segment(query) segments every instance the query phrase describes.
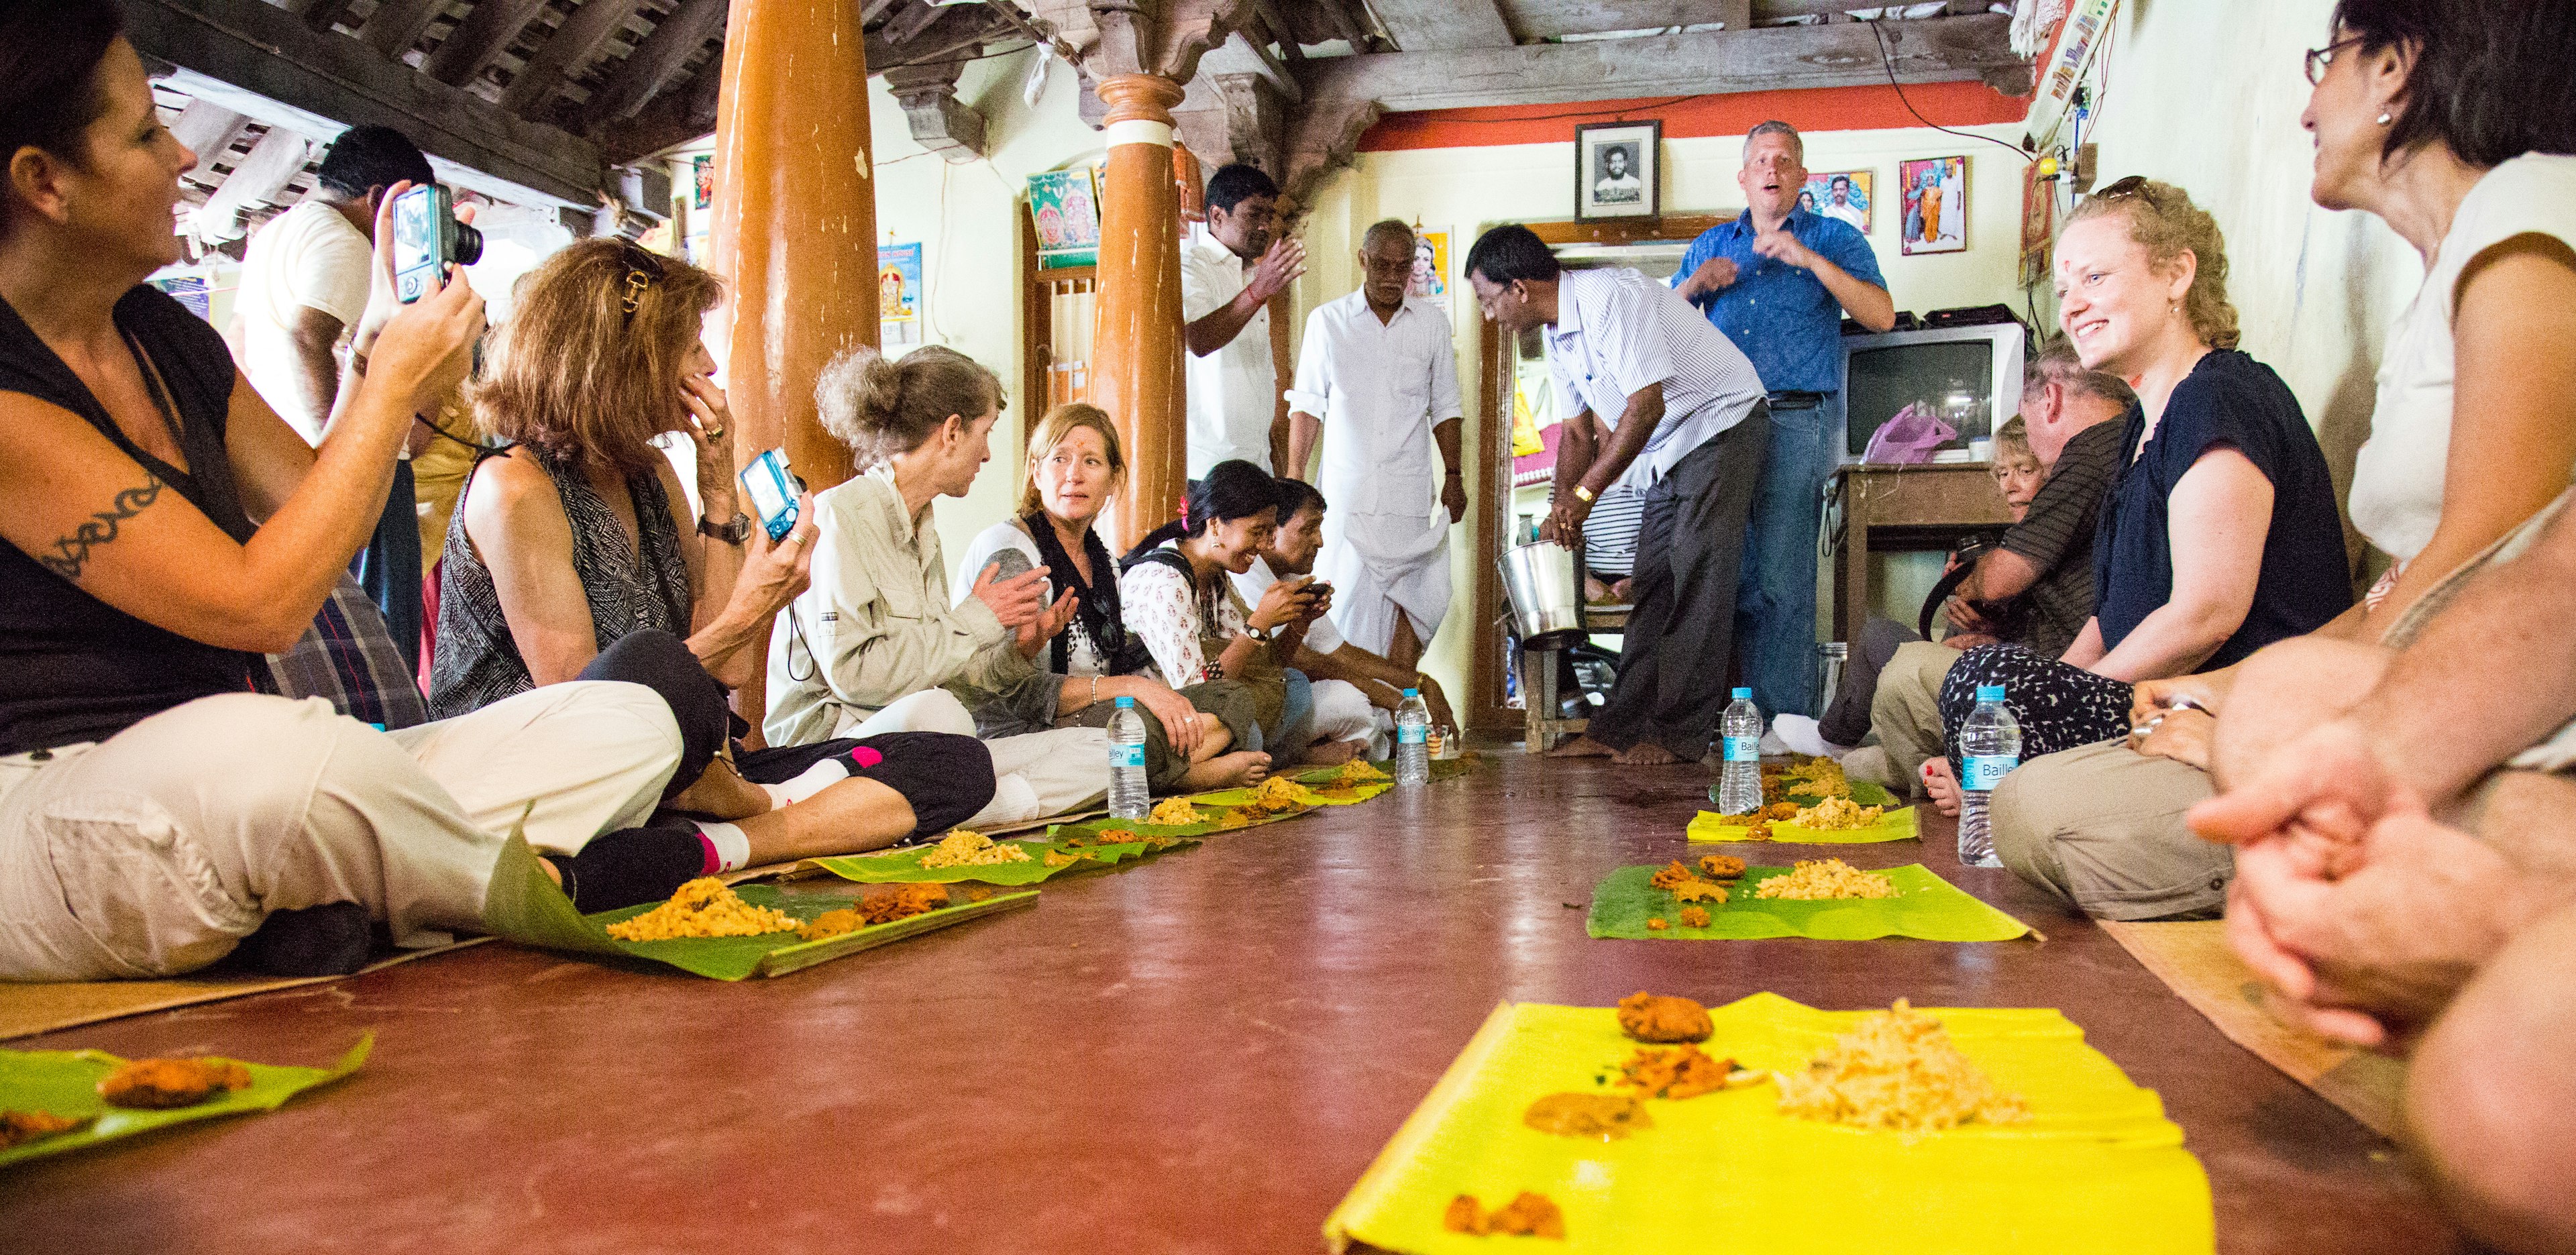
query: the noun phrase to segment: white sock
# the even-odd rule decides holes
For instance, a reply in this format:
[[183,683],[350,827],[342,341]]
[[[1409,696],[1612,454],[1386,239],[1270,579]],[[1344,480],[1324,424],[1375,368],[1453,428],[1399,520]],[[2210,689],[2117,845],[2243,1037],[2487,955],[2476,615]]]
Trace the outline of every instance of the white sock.
[[750,858],[750,846],[747,834],[735,824],[710,821],[697,821],[696,825],[700,833],[714,849],[720,865],[717,870],[723,872],[737,870],[747,865]]
[[849,763],[846,755],[835,755],[817,762],[804,772],[789,780],[778,784],[760,784],[760,788],[770,796],[773,810],[808,799],[831,785],[849,777]]

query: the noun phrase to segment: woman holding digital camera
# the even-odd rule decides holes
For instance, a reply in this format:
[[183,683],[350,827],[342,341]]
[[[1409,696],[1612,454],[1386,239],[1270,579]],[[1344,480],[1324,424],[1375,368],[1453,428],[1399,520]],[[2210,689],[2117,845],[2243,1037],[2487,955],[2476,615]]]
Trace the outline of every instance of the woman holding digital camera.
[[[725,395],[709,380],[715,364],[700,339],[702,319],[723,297],[712,273],[615,238],[572,244],[533,272],[472,396],[481,430],[504,444],[471,472],[444,543],[438,648],[429,695],[433,714],[454,715],[580,676],[628,679],[663,690],[702,769],[668,800],[661,832],[669,875],[745,865],[874,848],[917,834],[935,835],[984,806],[994,786],[989,757],[973,738],[923,731],[750,750],[731,745],[728,691],[755,678],[761,630],[806,586],[814,527],[810,500],[794,528],[776,541],[739,510]],[[674,432],[693,446],[700,509],[693,516],[674,467],[652,441]]]

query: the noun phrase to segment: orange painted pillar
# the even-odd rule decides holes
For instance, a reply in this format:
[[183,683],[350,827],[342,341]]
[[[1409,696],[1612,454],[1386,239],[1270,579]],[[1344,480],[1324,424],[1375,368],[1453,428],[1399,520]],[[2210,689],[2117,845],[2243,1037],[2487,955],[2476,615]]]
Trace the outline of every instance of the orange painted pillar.
[[1121,550],[1170,518],[1186,487],[1186,438],[1178,197],[1175,183],[1171,107],[1183,99],[1182,85],[1155,75],[1129,74],[1104,78],[1096,89],[1107,106],[1108,156],[1104,170],[1094,346],[1091,366],[1092,396],[1117,425],[1129,464],[1127,483],[1115,507],[1113,536]]
[[726,381],[738,433],[738,462],[783,443],[796,472],[816,491],[839,483],[852,473],[850,452],[820,428],[812,395],[818,372],[835,354],[852,345],[877,343],[880,331],[870,119],[860,6],[845,0],[731,0],[724,44],[717,136],[717,188],[712,235],[714,269],[732,285]]

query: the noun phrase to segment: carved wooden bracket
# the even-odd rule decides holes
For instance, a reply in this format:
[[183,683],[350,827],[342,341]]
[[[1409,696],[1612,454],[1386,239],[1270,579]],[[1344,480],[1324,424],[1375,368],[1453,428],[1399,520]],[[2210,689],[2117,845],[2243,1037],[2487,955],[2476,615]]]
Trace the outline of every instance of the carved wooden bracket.
[[939,153],[947,160],[961,165],[983,157],[987,123],[979,112],[956,98],[956,83],[964,63],[953,61],[925,65],[904,65],[884,71],[883,78],[896,101],[903,108],[912,137],[925,148]]

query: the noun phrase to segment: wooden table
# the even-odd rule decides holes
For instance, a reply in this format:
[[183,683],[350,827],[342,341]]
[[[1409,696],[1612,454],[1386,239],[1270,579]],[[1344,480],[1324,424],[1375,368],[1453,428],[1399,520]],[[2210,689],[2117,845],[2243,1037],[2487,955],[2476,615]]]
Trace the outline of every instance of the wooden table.
[[[338,982],[143,1016],[10,1043],[17,1049],[95,1047],[126,1055],[211,1051],[278,1063],[324,1063],[372,1028],[378,1045],[363,1071],[268,1115],[211,1121],[0,1171],[0,1251],[207,1255],[624,1252],[1314,1252],[1322,1221],[1501,999],[1606,1006],[1642,987],[1722,1003],[1762,989],[1827,1009],[1918,1004],[2058,1007],[2137,1083],[2155,1090],[2209,1175],[2223,1255],[2457,1254],[2470,1247],[2438,1216],[2389,1144],[2222,1036],[2101,931],[1999,872],[1959,867],[1949,825],[1934,821],[1919,844],[1741,847],[1765,864],[1830,852],[1866,868],[1918,862],[2046,932],[2044,943],[1589,940],[1583,924],[1592,886],[1617,867],[1684,856],[1683,826],[1705,799],[1704,767],[1628,768],[1500,754],[1477,775],[1236,834],[1123,869],[1050,880],[1039,903],[778,978],[732,984],[492,943]],[[1543,1255],[1540,1242],[1495,1238],[1496,1255]]]
[[1990,462],[1909,465],[1847,465],[1836,470],[1831,488],[1839,504],[1840,526],[1832,534],[1839,548],[1834,562],[1834,640],[1855,642],[1871,613],[1868,558],[1872,552],[1947,550],[1968,534],[2007,527],[2012,520],[1993,479]]

